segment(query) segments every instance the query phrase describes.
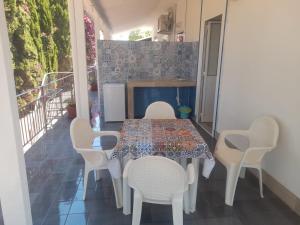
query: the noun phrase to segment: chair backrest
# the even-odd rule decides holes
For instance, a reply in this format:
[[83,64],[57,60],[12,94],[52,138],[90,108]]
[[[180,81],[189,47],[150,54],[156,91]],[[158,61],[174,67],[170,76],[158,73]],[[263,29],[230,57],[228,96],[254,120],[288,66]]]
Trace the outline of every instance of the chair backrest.
[[144,119],[176,119],[175,113],[173,107],[169,104],[165,102],[161,101],[158,101],[151,104],[147,107]]
[[93,132],[91,128],[89,120],[80,118],[76,118],[71,122],[70,129],[70,133],[73,146],[76,150],[84,148],[91,147],[91,144],[93,140],[91,140],[93,136]]
[[279,128],[278,124],[275,119],[269,116],[258,117],[252,124],[249,130],[250,131],[249,142],[250,147],[265,147],[270,148],[270,150],[274,149],[277,145],[277,143],[279,135]]
[[144,198],[156,201],[166,201],[171,200],[174,194],[183,193],[187,186],[187,178],[186,174],[184,170],[179,164],[174,161],[164,157],[156,156],[147,156],[138,159],[131,162],[128,169],[128,183],[133,189],[137,190],[141,193]]

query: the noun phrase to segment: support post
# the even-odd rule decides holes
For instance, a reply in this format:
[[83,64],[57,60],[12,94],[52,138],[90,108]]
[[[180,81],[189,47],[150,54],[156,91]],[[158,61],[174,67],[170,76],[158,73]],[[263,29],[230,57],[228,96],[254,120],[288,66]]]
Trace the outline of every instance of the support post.
[[27,225],[32,225],[32,221],[28,188],[25,166],[24,154],[22,148],[19,118],[17,108],[16,93],[12,63],[12,56],[10,51],[7,26],[5,16],[4,5],[3,1],[0,1],[0,97],[1,108],[0,113],[0,141],[1,145],[0,150],[0,163],[1,167],[0,174],[0,194],[1,204],[4,222],[5,225],[14,225],[18,224]]
[[74,74],[75,94],[76,103],[77,117],[89,119],[89,108],[88,91],[88,87],[86,55],[86,49],[85,32],[84,23],[83,16],[84,18],[83,8],[83,4],[82,0],[68,0],[69,17],[71,38],[72,52],[73,70]]

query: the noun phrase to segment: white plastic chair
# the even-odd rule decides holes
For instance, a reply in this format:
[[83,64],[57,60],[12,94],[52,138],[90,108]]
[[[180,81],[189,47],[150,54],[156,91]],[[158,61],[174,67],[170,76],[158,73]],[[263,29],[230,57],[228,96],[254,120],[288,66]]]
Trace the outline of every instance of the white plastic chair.
[[173,107],[169,104],[165,102],[161,101],[157,101],[149,105],[146,110],[145,114],[144,119],[176,119],[175,113]]
[[[276,148],[279,134],[279,127],[276,121],[272,117],[265,116],[257,118],[251,125],[249,130],[231,130],[223,131],[220,136],[217,143],[215,153],[215,157],[226,167],[227,171],[227,176],[225,196],[225,204],[232,206],[234,198],[236,188],[239,176],[242,168],[253,168],[257,169],[259,173],[259,177],[260,195],[263,199],[263,193],[262,170],[261,166],[262,160],[265,154]],[[225,142],[225,138],[232,135],[240,135],[245,137],[248,139],[249,147],[244,151],[227,146]]]
[[183,207],[184,195],[187,195],[188,186],[194,182],[194,168],[192,164],[189,164],[186,171],[176,162],[167,158],[158,156],[148,156],[134,160],[130,160],[126,165],[123,174],[123,179],[127,179],[128,185],[134,189],[134,199],[133,212],[132,225],[139,225],[140,223],[142,207],[142,202],[145,202],[157,204],[172,204],[173,220],[174,225],[183,225]]
[[[102,131],[96,132],[92,130],[89,120],[76,118],[72,121],[70,128],[70,132],[73,148],[80,154],[81,154],[85,161],[84,182],[84,186],[83,201],[86,197],[86,192],[89,172],[96,170],[96,171],[101,170],[108,169],[108,159],[110,154],[112,153],[113,149],[104,151],[91,148],[95,138],[103,136],[115,136],[119,141],[119,132],[115,131]],[[122,184],[121,179],[114,179],[112,178],[117,208],[122,208]]]

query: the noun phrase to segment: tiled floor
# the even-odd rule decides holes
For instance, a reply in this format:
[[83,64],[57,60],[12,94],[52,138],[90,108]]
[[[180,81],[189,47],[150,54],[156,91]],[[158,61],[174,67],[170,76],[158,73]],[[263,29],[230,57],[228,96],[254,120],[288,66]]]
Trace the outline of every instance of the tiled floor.
[[[69,123],[68,119],[62,119],[55,127],[30,150],[25,155],[26,161],[34,225],[131,225],[131,216],[124,216],[121,209],[116,209],[111,180],[107,171],[101,180],[95,183],[91,173],[89,181],[86,201],[82,201],[83,183],[83,159],[73,150],[69,135]],[[184,215],[184,225],[262,225],[300,225],[300,218],[287,207],[265,187],[265,199],[260,199],[257,181],[248,175],[245,179],[239,181],[234,206],[230,208],[224,204],[225,179],[226,171],[221,165],[217,165],[210,179],[206,180],[201,177],[199,183],[197,206],[197,212],[190,215]],[[172,225],[172,212],[170,206],[143,204],[141,224],[146,225]],[[204,134],[204,136],[212,149],[214,141]],[[106,129],[119,129],[120,124],[112,124]],[[107,146],[113,143],[103,140]]]

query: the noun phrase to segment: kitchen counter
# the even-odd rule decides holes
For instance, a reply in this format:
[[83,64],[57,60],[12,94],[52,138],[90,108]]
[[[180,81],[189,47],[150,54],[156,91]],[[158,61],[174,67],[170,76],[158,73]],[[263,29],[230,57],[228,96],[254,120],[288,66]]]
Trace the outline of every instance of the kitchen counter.
[[127,83],[127,87],[128,107],[128,118],[133,120],[134,116],[134,88],[139,87],[173,87],[177,88],[184,87],[195,87],[196,85],[196,81],[180,79],[175,79],[173,80],[138,80],[128,81]]

